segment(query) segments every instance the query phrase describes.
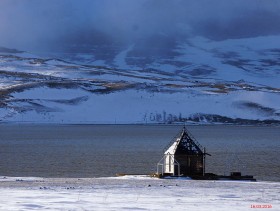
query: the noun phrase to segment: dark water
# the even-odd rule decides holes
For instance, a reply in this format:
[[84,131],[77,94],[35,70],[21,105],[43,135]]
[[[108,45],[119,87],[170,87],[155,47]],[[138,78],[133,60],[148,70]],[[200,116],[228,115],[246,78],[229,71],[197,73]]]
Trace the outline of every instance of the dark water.
[[[90,177],[113,176],[117,173],[143,174],[155,172],[157,163],[162,157],[164,148],[181,129],[181,126],[150,126],[128,125],[6,125],[2,124],[0,128],[0,175],[13,176],[67,177]],[[240,171],[244,174],[252,174],[259,180],[280,181],[280,127],[253,127],[231,126],[189,126],[188,129],[212,156],[207,158],[206,171],[221,174],[228,173],[232,171]]]

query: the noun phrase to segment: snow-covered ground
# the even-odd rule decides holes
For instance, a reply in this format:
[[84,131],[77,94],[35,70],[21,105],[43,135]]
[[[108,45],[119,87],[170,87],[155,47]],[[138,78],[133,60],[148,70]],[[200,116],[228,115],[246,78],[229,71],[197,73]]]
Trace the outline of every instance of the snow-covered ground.
[[191,210],[195,211],[214,210],[251,210],[263,208],[262,210],[271,210],[276,211],[280,210],[280,183],[270,182],[253,182],[231,181],[201,181],[170,179],[165,180],[140,176],[124,176],[126,177],[106,178],[82,178],[78,179],[64,178],[57,179],[47,178],[12,178],[0,177],[0,210],[101,210]]
[[[16,108],[23,108],[28,115],[23,114],[13,116],[13,121],[21,122],[44,122],[61,123],[65,122],[72,123],[139,123],[168,122],[179,121],[179,118],[186,118],[194,114],[201,112],[204,114],[216,114],[233,118],[255,119],[264,120],[273,116],[273,111],[265,110],[266,107],[277,110],[280,104],[280,98],[276,95],[272,93],[260,92],[251,92],[249,96],[246,91],[238,91],[223,95],[215,94],[196,95],[191,93],[180,92],[174,93],[149,93],[145,91],[140,91],[130,90],[119,92],[110,93],[105,95],[97,94],[91,94],[84,90],[80,89],[69,89],[63,90],[63,95],[61,95],[61,90],[59,89],[44,87],[40,87],[13,94],[11,95],[18,100],[11,104]],[[5,109],[0,112],[3,120],[9,119],[10,115],[14,115],[11,110]],[[254,102],[255,108],[246,106],[248,102]],[[258,108],[257,105],[262,105],[264,108]]]
[[143,67],[135,61],[143,59],[140,54],[137,58],[137,45],[131,45],[116,54],[111,62],[105,60],[102,65],[98,67],[93,55],[82,53],[72,57],[63,56],[59,59],[55,58],[39,57],[29,53],[19,52],[0,52],[0,121],[5,122],[95,123],[174,123],[183,122],[256,124],[264,122],[270,124],[280,121],[280,90],[279,86],[280,76],[280,49],[279,36],[266,36],[260,37],[214,41],[201,37],[190,38],[185,42],[181,42],[170,51],[178,53],[168,59],[161,57],[150,57]]

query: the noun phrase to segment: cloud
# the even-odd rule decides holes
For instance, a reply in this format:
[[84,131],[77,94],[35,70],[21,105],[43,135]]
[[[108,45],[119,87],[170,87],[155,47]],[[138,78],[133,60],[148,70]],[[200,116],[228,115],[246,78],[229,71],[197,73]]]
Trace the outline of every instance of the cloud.
[[142,39],[145,39],[158,33],[177,39],[182,39],[192,36],[198,35],[207,37],[213,39],[223,39],[274,34],[280,34],[280,16],[279,14],[280,4],[278,0],[238,0],[234,1],[226,0],[78,0],[0,0],[0,6],[1,10],[0,15],[0,45],[10,47],[25,49],[56,49],[60,48],[63,50],[65,46],[77,45],[82,46],[90,46],[99,44],[106,45],[113,44],[126,45]]

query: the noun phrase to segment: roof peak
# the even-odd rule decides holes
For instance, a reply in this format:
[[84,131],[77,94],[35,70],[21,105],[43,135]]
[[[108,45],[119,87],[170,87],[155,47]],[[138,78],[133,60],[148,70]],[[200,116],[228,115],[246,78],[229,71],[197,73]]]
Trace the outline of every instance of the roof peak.
[[185,126],[184,126],[181,132],[173,140],[171,144],[169,144],[169,149],[165,152],[169,151],[173,151],[175,154],[176,152],[182,154],[180,153],[186,154],[184,153],[191,154],[199,154],[203,153],[203,147],[199,144],[191,133],[187,130]]

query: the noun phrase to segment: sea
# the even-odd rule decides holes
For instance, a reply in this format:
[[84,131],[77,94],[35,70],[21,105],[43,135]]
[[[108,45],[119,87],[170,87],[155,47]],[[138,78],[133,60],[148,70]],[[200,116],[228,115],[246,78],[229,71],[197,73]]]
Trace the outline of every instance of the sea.
[[[161,159],[166,148],[183,127],[179,125],[74,125],[46,124],[0,124],[0,176],[29,177],[63,177],[76,178],[111,177],[117,174],[150,174],[156,172],[158,163]],[[189,125],[187,129],[206,150],[211,156],[206,156],[206,172],[223,175],[227,175],[231,172],[239,171],[244,175],[252,175],[259,181],[280,181],[280,126],[243,126],[221,125]]]

